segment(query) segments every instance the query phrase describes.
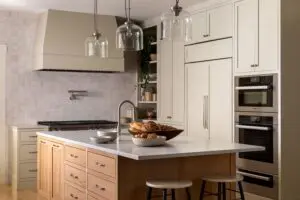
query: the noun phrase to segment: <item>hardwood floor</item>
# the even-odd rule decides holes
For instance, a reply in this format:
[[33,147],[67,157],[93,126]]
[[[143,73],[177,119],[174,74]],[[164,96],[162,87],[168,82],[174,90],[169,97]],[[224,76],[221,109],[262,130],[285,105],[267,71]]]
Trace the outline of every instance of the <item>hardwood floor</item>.
[[12,190],[10,186],[6,185],[0,185],[0,200],[45,200],[45,199],[38,196],[36,192],[28,190],[20,191],[16,192],[12,192]]

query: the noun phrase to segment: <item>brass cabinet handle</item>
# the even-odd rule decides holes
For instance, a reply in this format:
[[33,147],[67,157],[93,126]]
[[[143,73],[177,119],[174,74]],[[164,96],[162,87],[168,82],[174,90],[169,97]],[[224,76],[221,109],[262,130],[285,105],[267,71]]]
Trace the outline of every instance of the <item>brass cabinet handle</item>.
[[37,135],[33,135],[35,136],[29,136],[29,138],[37,138]]
[[167,119],[172,119],[172,116],[167,116]]
[[203,37],[209,37],[211,35],[207,34],[204,34]]
[[101,167],[105,167],[107,165],[97,162],[96,161],[96,165]]
[[78,197],[71,193],[70,196],[74,199],[78,199]]
[[61,146],[53,144],[53,147],[59,148]]
[[29,169],[31,170],[27,170],[30,172],[37,172],[37,169]]
[[97,189],[98,188],[103,191],[105,191],[107,189],[103,187],[99,188],[101,187],[97,184],[95,185]]
[[70,154],[70,156],[74,158],[78,158],[79,157],[73,154]]
[[70,176],[75,179],[78,179],[79,177],[71,173]]
[[34,152],[29,152],[29,154],[37,154],[37,151],[32,151]]
[[44,141],[40,141],[40,143],[45,144],[47,143]]

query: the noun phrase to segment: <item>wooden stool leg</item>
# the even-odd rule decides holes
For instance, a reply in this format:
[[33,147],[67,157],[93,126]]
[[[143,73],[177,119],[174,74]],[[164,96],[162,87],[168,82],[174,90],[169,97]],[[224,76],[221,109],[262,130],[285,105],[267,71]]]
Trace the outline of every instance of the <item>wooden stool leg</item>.
[[241,200],[245,200],[245,198],[243,188],[241,180],[240,182],[239,180],[238,185],[241,197]]
[[150,187],[148,187],[147,192],[147,200],[151,200],[152,196],[152,188]]
[[226,183],[222,183],[223,196],[223,200],[226,200]]
[[203,200],[204,199],[204,195],[205,191],[206,181],[202,181],[201,191],[200,192],[200,196],[199,200]]
[[189,189],[190,188],[186,188],[187,200],[191,200],[191,195]]
[[167,189],[163,189],[163,200],[167,200]]
[[218,200],[222,200],[222,183],[218,183]]
[[175,190],[173,189],[172,188],[171,193],[172,200],[173,200],[177,199],[175,197]]

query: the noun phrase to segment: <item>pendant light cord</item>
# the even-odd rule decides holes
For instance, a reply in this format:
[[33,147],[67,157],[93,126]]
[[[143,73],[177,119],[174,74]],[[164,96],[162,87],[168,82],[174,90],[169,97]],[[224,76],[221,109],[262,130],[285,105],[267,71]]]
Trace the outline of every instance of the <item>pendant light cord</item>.
[[94,29],[96,33],[98,33],[97,26],[97,20],[98,6],[98,0],[94,0]]
[[128,23],[130,21],[131,15],[131,0],[128,0],[128,7],[127,4],[127,0],[125,0],[125,15]]

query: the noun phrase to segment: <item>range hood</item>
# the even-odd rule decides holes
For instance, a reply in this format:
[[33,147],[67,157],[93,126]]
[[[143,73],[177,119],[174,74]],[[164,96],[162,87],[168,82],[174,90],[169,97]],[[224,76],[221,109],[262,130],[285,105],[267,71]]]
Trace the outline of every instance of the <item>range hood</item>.
[[34,54],[34,69],[42,71],[67,71],[90,72],[124,72],[124,60],[123,51],[116,49],[115,38],[117,26],[117,20],[115,16],[98,15],[98,30],[108,39],[109,45],[109,58],[105,59],[94,57],[85,57],[84,43],[86,38],[93,33],[93,14],[88,14],[53,10],[49,10],[46,12],[41,14],[37,32]]

